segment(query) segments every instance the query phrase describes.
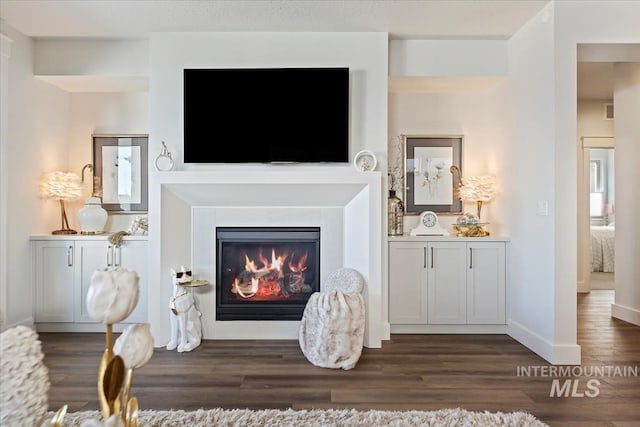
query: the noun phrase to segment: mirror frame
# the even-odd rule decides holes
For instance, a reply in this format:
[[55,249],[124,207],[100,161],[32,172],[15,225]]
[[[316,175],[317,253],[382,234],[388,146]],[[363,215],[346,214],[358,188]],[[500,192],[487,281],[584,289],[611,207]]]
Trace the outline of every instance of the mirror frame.
[[141,183],[141,202],[128,204],[116,203],[102,203],[103,208],[111,213],[140,213],[147,212],[148,208],[148,134],[92,134],[93,166],[93,194],[97,197],[103,198],[102,178],[101,179],[104,168],[102,153],[103,146],[126,146],[119,139],[131,139],[131,146],[136,146],[140,147],[140,174],[139,178]]

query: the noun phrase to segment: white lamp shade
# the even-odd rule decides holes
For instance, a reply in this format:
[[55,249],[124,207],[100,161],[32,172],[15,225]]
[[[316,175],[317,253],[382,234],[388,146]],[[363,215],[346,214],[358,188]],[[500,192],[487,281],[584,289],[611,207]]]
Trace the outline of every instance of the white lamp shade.
[[470,202],[477,201],[486,202],[491,200],[497,192],[497,183],[495,175],[483,175],[481,176],[473,176],[462,179],[462,183],[459,189],[459,196],[461,200]]
[[39,183],[39,190],[41,197],[46,198],[60,200],[74,200],[80,198],[82,194],[82,184],[80,178],[77,174],[58,171],[44,174]]

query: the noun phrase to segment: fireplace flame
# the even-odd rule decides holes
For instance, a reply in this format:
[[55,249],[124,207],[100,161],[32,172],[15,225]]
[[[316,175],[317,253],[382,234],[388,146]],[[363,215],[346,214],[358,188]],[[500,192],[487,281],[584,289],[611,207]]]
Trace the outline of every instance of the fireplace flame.
[[293,255],[290,262],[289,263],[289,269],[293,272],[299,273],[307,269],[307,267],[306,262],[308,257],[308,253],[306,251],[299,260],[297,264],[293,264]]
[[[285,298],[294,293],[302,292],[304,281],[304,272],[307,268],[308,253],[306,252],[296,260],[294,252],[289,259],[289,253],[285,251],[278,255],[272,247],[271,252],[271,260],[264,256],[262,250],[258,250],[257,261],[250,258],[248,254],[244,253],[245,263],[245,271],[233,280],[232,287],[232,292],[244,299],[255,297],[272,297]],[[284,272],[286,266],[289,270]]]

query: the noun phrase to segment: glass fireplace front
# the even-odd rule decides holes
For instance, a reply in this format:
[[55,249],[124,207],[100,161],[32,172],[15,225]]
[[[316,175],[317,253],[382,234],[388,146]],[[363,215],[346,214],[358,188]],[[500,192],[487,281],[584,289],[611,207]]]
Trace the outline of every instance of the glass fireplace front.
[[320,227],[216,227],[216,320],[300,320],[307,302],[312,293],[319,291],[320,245]]

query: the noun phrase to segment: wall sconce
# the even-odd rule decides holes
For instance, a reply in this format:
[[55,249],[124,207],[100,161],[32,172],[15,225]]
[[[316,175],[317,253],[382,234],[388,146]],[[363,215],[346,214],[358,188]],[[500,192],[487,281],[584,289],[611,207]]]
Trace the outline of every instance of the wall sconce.
[[60,204],[61,216],[61,229],[53,231],[52,234],[78,234],[75,230],[69,228],[68,222],[64,205],[64,200],[74,200],[80,198],[82,194],[82,186],[80,177],[74,173],[70,173],[58,171],[44,174],[39,183],[39,190],[41,197],[51,199],[58,200]]

